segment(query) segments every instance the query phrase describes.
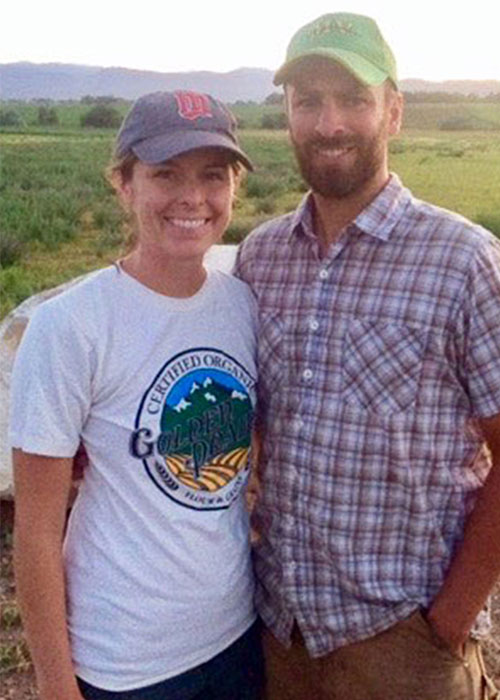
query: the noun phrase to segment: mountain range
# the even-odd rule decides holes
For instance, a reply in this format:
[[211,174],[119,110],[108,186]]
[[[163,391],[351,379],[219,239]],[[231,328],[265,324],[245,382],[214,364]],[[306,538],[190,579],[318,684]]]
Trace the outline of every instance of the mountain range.
[[250,68],[242,68],[226,73],[203,71],[179,73],[165,73],[130,69],[115,67],[108,68],[85,66],[70,64],[36,64],[21,62],[23,63],[0,64],[0,99],[13,99],[26,100],[40,98],[59,100],[77,100],[85,96],[110,96],[131,100],[143,94],[154,91],[183,89],[207,92],[224,101],[233,103],[238,100],[260,102],[275,89],[272,83],[272,72],[266,69]]
[[[131,100],[150,91],[184,89],[207,92],[226,102],[249,101],[261,102],[278,89],[272,84],[273,71],[261,68],[241,68],[225,73],[203,71],[168,73],[113,67],[101,67],[55,63],[36,64],[27,62],[0,64],[0,99],[7,100],[51,99],[56,100],[78,100],[85,96],[110,96]],[[413,79],[400,81],[401,90],[408,92],[444,92],[483,96],[493,93],[500,93],[500,81],[493,80],[475,81],[470,80],[435,82]]]

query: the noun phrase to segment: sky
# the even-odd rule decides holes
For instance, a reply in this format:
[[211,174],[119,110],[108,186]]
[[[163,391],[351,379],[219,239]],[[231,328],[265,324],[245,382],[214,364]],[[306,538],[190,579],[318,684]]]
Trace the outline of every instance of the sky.
[[500,79],[500,0],[494,0],[348,0],[342,4],[323,0],[218,0],[27,0],[3,3],[0,33],[0,64],[19,61],[72,63],[97,66],[116,66],[165,72],[203,70],[226,72],[242,67],[260,67],[275,70],[283,61],[288,41],[296,30],[306,23],[327,12],[346,11],[370,15],[376,20],[397,58],[400,78],[418,78],[436,81],[458,79]]

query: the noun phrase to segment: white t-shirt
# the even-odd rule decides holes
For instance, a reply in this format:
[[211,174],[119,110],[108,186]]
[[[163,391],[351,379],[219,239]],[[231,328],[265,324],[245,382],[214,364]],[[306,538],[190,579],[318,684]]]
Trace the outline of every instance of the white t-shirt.
[[68,597],[68,618],[75,672],[90,684],[116,691],[144,686],[181,673],[213,657],[242,635],[255,618],[252,601],[253,583],[250,564],[248,519],[244,503],[252,410],[255,400],[255,303],[247,286],[222,272],[210,272],[200,292],[187,299],[170,298],[150,290],[117,267],[109,267],[39,307],[29,325],[18,352],[12,381],[11,444],[27,452],[58,457],[72,457],[82,439],[90,460],[70,519],[64,547]]

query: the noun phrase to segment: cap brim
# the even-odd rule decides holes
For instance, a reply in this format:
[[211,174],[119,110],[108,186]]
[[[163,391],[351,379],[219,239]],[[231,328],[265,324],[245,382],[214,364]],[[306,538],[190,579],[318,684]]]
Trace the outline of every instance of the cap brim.
[[335,63],[339,63],[350,72],[361,82],[366,85],[375,86],[380,85],[386,81],[390,77],[387,73],[357,54],[340,49],[321,48],[302,53],[301,55],[284,63],[276,73],[273,80],[274,85],[280,85],[286,82],[304,59],[315,57],[321,57],[329,59]]
[[204,148],[219,148],[229,151],[250,171],[254,170],[253,164],[243,151],[225,134],[199,130],[182,131],[178,130],[166,134],[143,140],[133,145],[131,149],[140,160],[148,164],[158,164],[193,150]]

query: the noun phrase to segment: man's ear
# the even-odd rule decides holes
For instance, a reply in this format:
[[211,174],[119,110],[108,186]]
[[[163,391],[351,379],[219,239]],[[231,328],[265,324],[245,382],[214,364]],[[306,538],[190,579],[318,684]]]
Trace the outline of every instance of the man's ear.
[[404,110],[404,99],[402,93],[394,89],[388,89],[386,96],[388,103],[389,122],[388,127],[390,136],[395,136],[399,134],[401,129]]

